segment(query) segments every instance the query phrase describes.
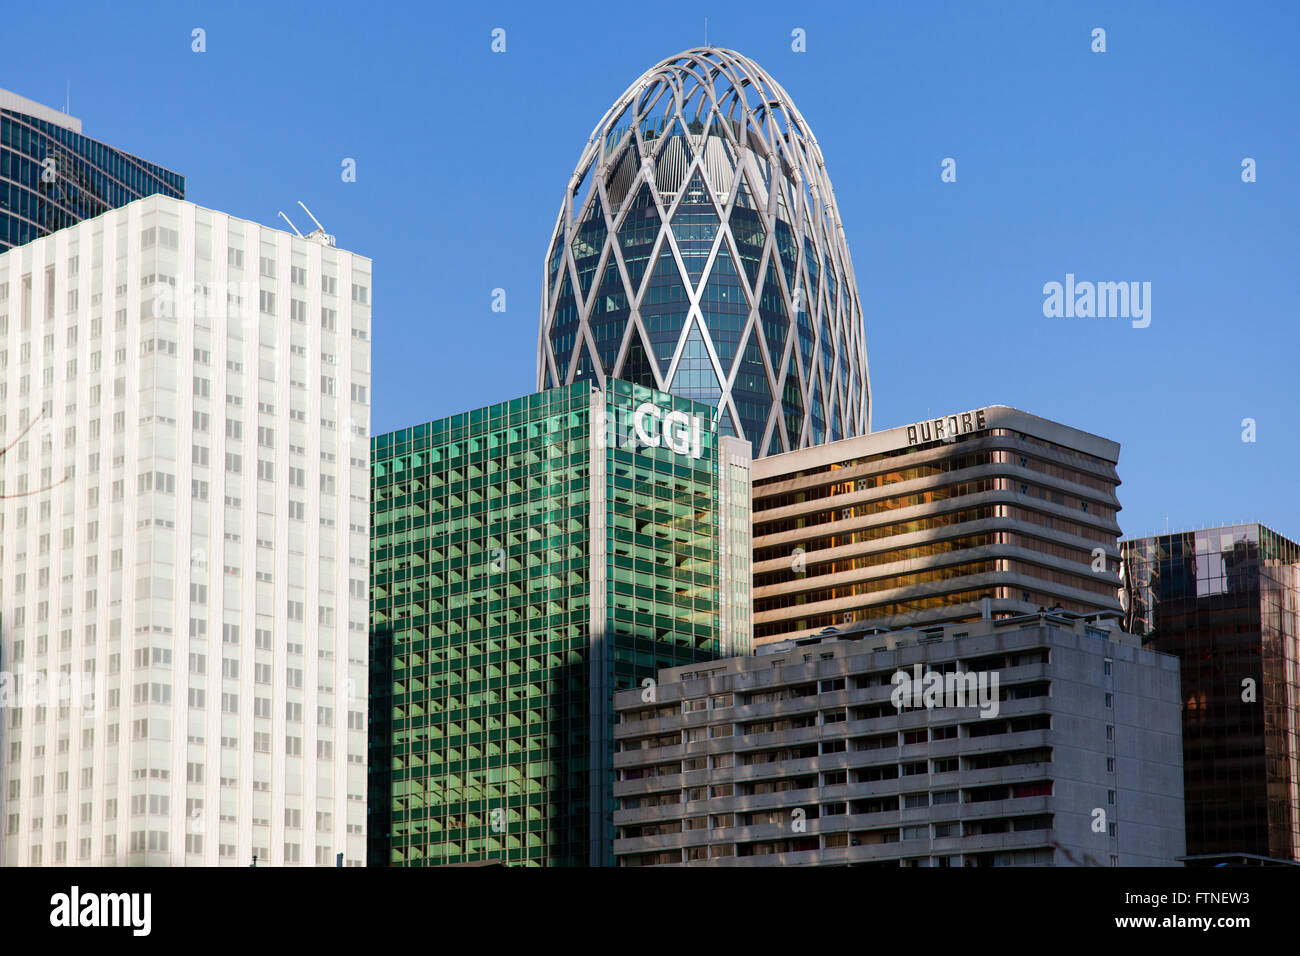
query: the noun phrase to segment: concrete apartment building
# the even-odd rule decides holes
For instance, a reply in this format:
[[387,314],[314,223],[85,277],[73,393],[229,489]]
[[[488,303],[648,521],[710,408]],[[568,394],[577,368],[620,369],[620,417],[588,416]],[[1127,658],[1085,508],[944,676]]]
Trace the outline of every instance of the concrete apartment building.
[[[1184,851],[1178,660],[1146,649],[1107,618],[1060,612],[888,632],[860,628],[765,646],[757,655],[661,671],[656,687],[617,693],[615,852],[618,865],[838,865],[933,866],[1074,865],[1173,866]],[[975,700],[908,698],[908,681],[933,672],[959,688],[961,673],[983,682]]]
[[755,645],[863,622],[888,629],[1020,614],[1056,607],[1078,612],[1119,611],[1118,445],[1112,441],[1005,406],[991,406],[755,460],[753,478]]
[[297,237],[161,195],[134,202],[0,254],[0,518],[0,863],[14,865],[250,865],[333,865],[340,851],[349,865],[364,864],[369,533],[370,261],[313,238]]

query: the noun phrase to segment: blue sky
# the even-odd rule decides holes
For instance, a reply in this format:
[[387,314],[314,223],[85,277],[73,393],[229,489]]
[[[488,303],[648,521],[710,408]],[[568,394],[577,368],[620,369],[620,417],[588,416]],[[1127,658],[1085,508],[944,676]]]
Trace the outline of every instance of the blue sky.
[[[191,201],[274,226],[303,199],[343,247],[374,259],[373,432],[386,431],[533,391],[543,260],[567,179],[592,128],[627,85],[658,60],[708,39],[754,57],[789,91],[819,140],[836,193],[862,295],[877,429],[988,404],[1009,404],[1120,441],[1121,524],[1128,535],[1254,519],[1300,538],[1300,340],[1295,303],[1300,258],[1299,5],[1178,3],[750,3],[361,5],[324,0],[310,5],[134,3],[110,17],[87,2],[61,6],[57,32],[37,4],[8,9],[0,86],[57,107],[71,84],[71,107],[88,134],[185,174]],[[1137,330],[1125,319],[1044,318],[1042,285],[1070,273],[1080,280],[1151,282],[1151,326]],[[506,29],[506,53],[490,52],[491,30]],[[1258,182],[1241,182],[1242,158],[1256,160]],[[940,182],[940,162],[956,159],[957,182]],[[507,312],[491,312],[491,291],[507,290]],[[1093,28],[1106,29],[1106,53],[1091,52]],[[341,181],[343,158],[356,159],[357,182]],[[193,28],[206,30],[206,53],[191,52]],[[805,30],[807,52],[791,51],[793,29]],[[1242,441],[1244,418],[1256,420],[1256,441]]]

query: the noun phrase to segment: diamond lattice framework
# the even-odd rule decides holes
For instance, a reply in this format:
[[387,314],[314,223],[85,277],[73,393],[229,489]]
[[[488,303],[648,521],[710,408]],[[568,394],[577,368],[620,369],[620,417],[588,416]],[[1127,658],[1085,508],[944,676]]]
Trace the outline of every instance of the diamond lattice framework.
[[751,60],[731,50],[706,48],[685,51],[652,67],[623,93],[593,131],[569,183],[545,264],[538,356],[538,388],[613,376],[715,405],[721,431],[750,439],[756,457],[867,433],[870,429],[870,390],[861,307],[844,231],[819,146],[787,93]]

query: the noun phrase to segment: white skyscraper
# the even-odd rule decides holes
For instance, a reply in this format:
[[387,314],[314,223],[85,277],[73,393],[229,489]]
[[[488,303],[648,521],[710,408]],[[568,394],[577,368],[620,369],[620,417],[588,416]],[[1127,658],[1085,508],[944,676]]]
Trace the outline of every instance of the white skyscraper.
[[339,851],[351,866],[365,861],[371,262],[312,236],[305,239],[169,198],[151,197],[0,254],[0,781],[3,812],[0,865],[250,865],[333,865]]

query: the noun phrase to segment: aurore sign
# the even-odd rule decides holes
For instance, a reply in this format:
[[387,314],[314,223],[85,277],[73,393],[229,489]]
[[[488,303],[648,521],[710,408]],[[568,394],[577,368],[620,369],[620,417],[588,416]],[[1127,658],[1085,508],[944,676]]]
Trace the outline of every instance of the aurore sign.
[[982,430],[986,428],[986,408],[971,411],[925,421],[905,427],[909,445],[923,444],[933,441],[951,441],[960,435]]

